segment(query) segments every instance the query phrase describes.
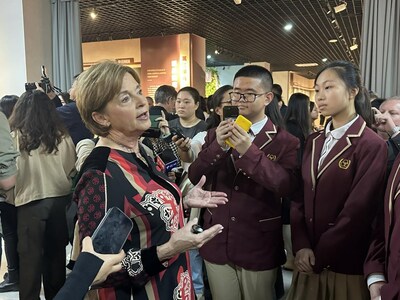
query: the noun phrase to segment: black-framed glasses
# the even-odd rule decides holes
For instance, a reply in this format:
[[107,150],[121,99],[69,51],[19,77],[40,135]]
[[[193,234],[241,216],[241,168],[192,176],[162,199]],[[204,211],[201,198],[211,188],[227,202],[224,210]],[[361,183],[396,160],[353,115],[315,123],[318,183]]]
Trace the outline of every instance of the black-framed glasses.
[[243,102],[255,102],[257,98],[258,97],[267,93],[269,92],[267,92],[256,94],[258,93],[246,93],[230,92],[229,94],[232,102],[236,102],[240,101],[241,98],[243,98]]

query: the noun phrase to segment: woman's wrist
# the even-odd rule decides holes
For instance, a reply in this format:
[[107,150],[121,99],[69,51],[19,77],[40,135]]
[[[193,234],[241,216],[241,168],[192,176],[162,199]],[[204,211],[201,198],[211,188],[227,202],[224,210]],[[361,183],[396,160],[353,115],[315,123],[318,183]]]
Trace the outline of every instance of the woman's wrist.
[[175,254],[169,242],[168,242],[157,247],[157,254],[158,258],[160,261],[161,262],[168,260],[174,256]]

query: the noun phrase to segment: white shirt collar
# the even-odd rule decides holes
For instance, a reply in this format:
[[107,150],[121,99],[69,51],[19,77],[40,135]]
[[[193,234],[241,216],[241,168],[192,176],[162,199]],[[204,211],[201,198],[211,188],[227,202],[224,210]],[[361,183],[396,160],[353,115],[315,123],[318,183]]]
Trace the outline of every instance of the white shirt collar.
[[257,135],[262,129],[268,121],[268,117],[266,115],[265,118],[251,125],[250,129],[252,134]]
[[325,129],[325,135],[327,138],[330,134],[335,140],[339,140],[345,133],[348,129],[359,117],[359,115],[355,115],[357,116],[352,120],[344,125],[336,129],[332,130],[331,129],[332,121],[330,121],[327,125]]

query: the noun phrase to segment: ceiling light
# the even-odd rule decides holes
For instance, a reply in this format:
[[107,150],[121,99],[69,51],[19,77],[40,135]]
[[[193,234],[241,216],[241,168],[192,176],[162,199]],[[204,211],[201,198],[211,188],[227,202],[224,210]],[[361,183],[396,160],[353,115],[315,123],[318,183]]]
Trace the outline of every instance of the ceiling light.
[[350,50],[354,51],[355,50],[358,48],[358,44],[352,44],[354,45],[350,46]]
[[90,13],[90,17],[94,20],[95,18],[96,20],[97,14],[95,10],[94,8]]
[[330,14],[332,11],[331,7],[328,1],[327,3],[326,14]]
[[237,5],[241,4],[242,1],[240,0],[234,0],[234,3]]
[[344,0],[342,3],[334,7],[335,14],[336,13],[338,13],[343,11],[346,10],[347,6],[347,4]]
[[300,67],[311,67],[318,66],[318,63],[297,63],[299,64],[295,64],[295,66]]
[[322,61],[322,62],[326,62],[328,59],[327,58],[323,58]]
[[290,23],[288,23],[288,24],[284,26],[284,28],[286,31],[290,31],[293,27],[294,26]]
[[332,18],[331,23],[333,24],[337,22],[335,18]]
[[219,50],[215,50],[214,52],[216,55],[220,54],[220,51]]
[[353,43],[350,47],[350,50],[354,51],[355,50],[358,48],[358,44],[356,43],[356,39],[357,38],[353,37]]
[[335,39],[331,39],[330,38],[329,43],[335,43],[339,40]]
[[207,59],[211,59],[213,57],[211,55],[207,55]]

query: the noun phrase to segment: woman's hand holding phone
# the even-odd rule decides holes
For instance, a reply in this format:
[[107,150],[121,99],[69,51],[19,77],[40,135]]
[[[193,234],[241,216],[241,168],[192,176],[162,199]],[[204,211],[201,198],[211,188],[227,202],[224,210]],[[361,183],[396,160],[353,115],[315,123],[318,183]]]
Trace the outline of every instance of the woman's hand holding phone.
[[92,285],[103,283],[101,282],[105,281],[109,274],[117,272],[122,269],[121,261],[125,257],[125,253],[122,249],[119,254],[101,254],[96,252],[93,248],[92,241],[90,237],[85,237],[82,242],[82,252],[87,252],[92,254],[104,261],[94,280]]

